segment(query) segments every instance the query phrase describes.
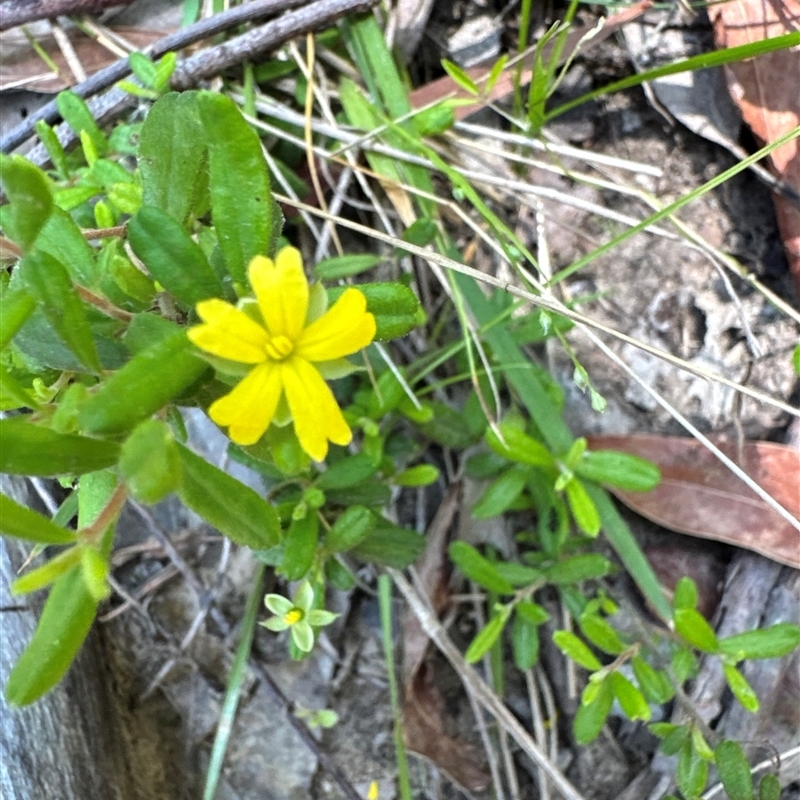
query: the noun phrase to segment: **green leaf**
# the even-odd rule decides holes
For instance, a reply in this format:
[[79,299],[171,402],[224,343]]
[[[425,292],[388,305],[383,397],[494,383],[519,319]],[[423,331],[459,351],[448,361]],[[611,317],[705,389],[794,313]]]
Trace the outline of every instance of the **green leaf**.
[[10,202],[3,212],[2,223],[6,235],[21,246],[24,251],[29,250],[48,219],[54,207],[52,194],[48,180],[44,172],[21,156],[0,154],[0,178]]
[[711,749],[700,731],[697,727],[692,727],[691,735],[692,743],[696,753],[705,760],[710,762],[714,760],[714,753]]
[[532,624],[539,626],[550,620],[550,614],[541,606],[528,600],[522,600],[516,604],[515,608],[516,614],[522,617]]
[[479,95],[479,90],[476,84],[462,68],[456,64],[444,58],[441,63],[445,71],[457,85],[470,94],[475,96]]
[[116,463],[120,449],[117,443],[70,434],[63,434],[31,423],[24,417],[12,417],[0,421],[0,472],[23,475],[48,476],[67,474],[83,474],[108,467]]
[[746,659],[758,659],[783,657],[793,651],[800,643],[800,626],[790,623],[780,623],[764,629],[749,631],[727,637],[719,641],[721,652],[734,658],[737,662]]
[[54,686],[65,674],[86,637],[96,614],[97,603],[90,593],[84,581],[81,566],[77,565],[56,581],[45,604],[38,626],[30,643],[11,672],[5,688],[5,695],[10,705],[21,706],[33,702]]
[[445,447],[461,450],[468,447],[476,441],[476,437],[465,425],[463,415],[450,405],[437,401],[426,403],[433,413],[429,421],[418,423],[418,428],[422,434]]
[[600,683],[599,688],[591,702],[580,705],[573,722],[573,731],[577,743],[582,745],[590,743],[598,736],[612,707],[614,696],[610,682],[607,677]]
[[[685,744],[690,742],[691,732],[688,725],[673,726],[673,730],[663,736],[663,740],[660,746],[661,751],[668,756],[674,755],[681,751]],[[651,724],[650,729],[653,730],[657,727]]]
[[266,163],[262,152],[260,139],[247,123],[236,105],[225,95],[204,91],[197,94],[197,103],[201,121],[205,131],[209,155],[209,171],[212,217],[227,266],[235,282],[247,285],[246,267],[256,255],[270,255],[280,230],[280,212],[272,196]]
[[792,358],[792,363],[796,374],[800,377],[800,343],[794,347]]
[[502,633],[509,616],[510,611],[508,607],[504,606],[497,610],[487,624],[478,633],[474,638],[468,647],[464,655],[465,661],[470,664],[474,663],[481,659],[498,639]]
[[59,261],[68,271],[74,283],[89,289],[96,287],[100,279],[100,269],[92,249],[86,240],[77,224],[68,213],[60,208],[55,208],[39,235],[36,244],[37,250],[48,254]]
[[179,223],[186,223],[206,189],[207,179],[207,150],[204,130],[199,117],[196,92],[168,93],[157,100],[150,110],[140,133],[139,156],[138,162],[143,181],[143,203],[163,210]]
[[780,800],[782,789],[779,779],[773,774],[765,774],[762,779],[759,788],[759,800]]
[[11,536],[43,544],[66,544],[74,542],[76,538],[74,532],[61,527],[42,515],[18,504],[8,497],[0,493],[0,530],[4,535]]
[[504,472],[490,484],[476,503],[472,510],[472,516],[477,519],[486,519],[499,516],[508,509],[522,492],[530,475],[530,468],[522,465],[515,465]]
[[181,460],[182,478],[178,493],[183,503],[201,516],[234,542],[258,551],[277,545],[280,538],[280,525],[276,510],[254,491],[183,446],[176,443]]
[[36,308],[36,301],[32,294],[23,287],[19,286],[13,289],[6,289],[0,297],[0,348],[5,347],[25,323]]
[[310,510],[302,518],[293,520],[287,532],[284,542],[284,557],[280,568],[288,580],[295,581],[305,577],[312,567],[317,548],[319,521],[316,513]]
[[723,669],[726,680],[732,692],[746,710],[756,714],[759,708],[759,701],[757,696],[742,673],[731,664],[723,663]]
[[132,73],[147,87],[152,88],[156,75],[156,67],[152,60],[142,53],[134,52],[129,54],[128,58]]
[[110,566],[108,559],[103,557],[95,548],[85,547],[82,551],[81,568],[84,582],[89,592],[96,602],[100,602],[108,597],[110,593],[110,587],[108,581]]
[[56,98],[57,107],[61,116],[76,134],[80,136],[81,132],[85,132],[98,156],[104,156],[108,149],[107,139],[100,129],[85,101],[72,91],[67,90],[59,93]]
[[474,581],[484,588],[499,594],[514,594],[514,586],[498,573],[493,563],[480,554],[474,547],[463,541],[457,541],[450,544],[449,551],[450,558],[467,578]]
[[607,558],[598,554],[583,554],[570,557],[557,563],[546,571],[547,580],[557,585],[564,585],[575,584],[585,580],[600,578],[610,573],[614,567]]
[[681,647],[674,654],[671,660],[672,669],[679,684],[683,684],[688,678],[696,676],[698,669],[698,662],[691,650],[685,647]]
[[[374,315],[376,323],[375,341],[385,341],[403,336],[415,327],[424,323],[426,318],[423,309],[411,289],[401,283],[369,283],[357,285],[358,290],[364,294],[367,300],[367,310]],[[333,287],[327,290],[330,305],[334,303],[347,287]]]
[[181,303],[191,308],[199,301],[224,295],[223,287],[199,245],[194,241],[178,222],[155,206],[145,206],[127,223],[128,238],[133,250],[155,279]]
[[643,694],[623,675],[616,670],[609,677],[613,692],[623,711],[628,718],[633,721],[637,720],[648,721],[651,717],[651,711]]
[[544,575],[542,571],[516,562],[499,562],[492,562],[497,573],[504,579],[516,587],[526,587],[543,580]]
[[729,800],[753,800],[754,796],[753,782],[749,764],[744,752],[738,742],[726,740],[719,744],[715,751],[715,762],[722,783]]
[[330,552],[345,552],[355,547],[360,543],[372,532],[376,524],[374,514],[364,507],[355,505],[345,510],[337,519],[325,536],[325,548]]
[[162,408],[190,386],[208,369],[207,364],[195,354],[193,347],[182,331],[161,341],[134,356],[128,363],[101,384],[79,414],[79,423],[86,432],[100,434],[121,433],[127,431]]
[[373,254],[353,254],[329,258],[319,262],[314,266],[313,271],[317,278],[321,280],[338,280],[357,275],[374,267],[381,262],[382,258]]
[[376,522],[376,528],[351,551],[353,555],[365,562],[394,567],[398,569],[404,569],[414,562],[421,554],[425,547],[425,539],[413,531],[393,525],[387,521],[379,518]]
[[501,441],[491,428],[487,429],[485,439],[490,448],[499,455],[512,461],[532,466],[547,467],[555,467],[555,460],[545,446],[509,423],[501,423],[500,430],[504,441]]
[[181,461],[170,429],[167,424],[159,420],[150,419],[143,422],[135,428],[122,447],[119,465],[120,475],[125,482],[131,494],[138,500],[147,504],[155,504],[179,487],[181,479]]
[[601,669],[602,665],[594,654],[585,643],[574,634],[569,631],[563,630],[553,632],[553,641],[560,650],[569,658],[587,670],[594,671]]
[[18,266],[21,279],[40,303],[45,316],[64,342],[84,366],[94,372],[100,372],[102,368],[99,360],[93,335],[88,322],[84,305],[73,285],[66,267],[60,262],[46,253],[36,251],[27,255]]
[[614,655],[618,655],[626,649],[626,645],[621,641],[617,633],[607,620],[597,614],[584,612],[579,619],[579,623],[584,636],[594,645],[605,652]]
[[681,748],[677,766],[676,777],[678,786],[683,795],[690,800],[696,800],[706,785],[708,774],[708,763],[695,752],[691,741],[687,741]]
[[538,661],[539,651],[539,637],[538,624],[533,622],[525,615],[519,613],[521,603],[516,605],[512,631],[512,643],[514,662],[518,669],[524,671],[529,669]]
[[437,467],[429,464],[420,464],[402,471],[393,477],[392,481],[395,485],[405,487],[418,487],[431,485],[437,481],[440,473]]
[[419,247],[424,247],[433,242],[439,231],[437,221],[429,217],[420,217],[413,222],[405,231],[402,236],[403,241],[413,244]]
[[68,180],[70,172],[65,152],[52,126],[48,125],[44,120],[40,119],[35,123],[35,129],[37,134],[60,178],[64,180]]
[[674,695],[674,691],[666,675],[650,666],[644,659],[637,655],[632,660],[632,667],[637,681],[641,690],[647,699],[653,703],[662,704],[668,702]]
[[12,595],[17,596],[37,591],[51,584],[68,571],[81,562],[84,548],[76,546],[67,549],[37,568],[26,572],[13,582],[10,589]]
[[600,533],[601,521],[597,509],[582,483],[578,479],[573,477],[565,486],[565,491],[571,512],[576,523],[581,531],[591,537],[595,537]]
[[378,470],[369,457],[364,454],[360,453],[353,456],[348,456],[330,467],[316,478],[313,485],[324,491],[346,489],[369,480]]
[[677,608],[674,614],[675,629],[686,641],[694,647],[704,652],[713,653],[719,653],[720,647],[716,635],[710,625],[700,613],[690,608]]
[[673,601],[674,608],[692,609],[696,608],[698,600],[698,592],[697,587],[693,580],[687,576],[683,576],[678,581],[675,587]]
[[582,477],[595,482],[620,488],[624,490],[646,492],[657,486],[661,477],[659,468],[653,463],[634,455],[610,450],[586,452],[581,460],[575,465],[574,470]]

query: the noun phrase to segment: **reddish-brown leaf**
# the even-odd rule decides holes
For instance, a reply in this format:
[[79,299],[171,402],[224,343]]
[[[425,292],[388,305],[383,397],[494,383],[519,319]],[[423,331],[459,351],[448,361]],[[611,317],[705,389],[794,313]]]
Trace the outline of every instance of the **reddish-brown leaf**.
[[[755,58],[727,65],[725,70],[731,95],[740,108],[744,119],[761,142],[770,143],[800,125],[800,47],[761,55]],[[710,6],[709,11],[714,27],[716,43],[720,47],[737,46],[800,30],[800,0],[730,0]],[[781,234],[796,286],[800,293],[800,208],[775,194],[775,202]],[[800,190],[800,143],[795,139],[772,152],[771,159],[774,173],[789,185]]]
[[[612,449],[634,454],[653,461],[662,471],[662,482],[652,492],[640,493],[612,490],[618,498],[638,513],[670,529],[696,536],[720,541],[754,551],[774,560],[800,569],[800,532],[750,489],[700,443],[691,438],[642,434],[623,436],[588,436],[590,449]],[[747,441],[743,447],[741,469],[796,518],[800,518],[800,453],[793,448],[769,442]],[[732,442],[715,441],[716,445],[733,461],[737,462],[737,446]]]

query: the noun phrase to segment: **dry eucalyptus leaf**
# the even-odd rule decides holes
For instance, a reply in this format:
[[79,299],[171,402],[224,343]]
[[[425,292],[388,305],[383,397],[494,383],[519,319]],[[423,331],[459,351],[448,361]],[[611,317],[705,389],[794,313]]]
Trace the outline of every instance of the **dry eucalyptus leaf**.
[[[800,47],[760,55],[755,58],[726,65],[725,71],[731,96],[740,108],[743,118],[758,139],[765,143],[771,143],[800,125]],[[709,7],[718,47],[732,47],[778,36],[800,30],[800,0],[730,0]],[[783,198],[775,196],[776,211],[785,249],[795,283],[800,293],[800,209]],[[772,152],[770,157],[775,174],[789,185],[800,189],[800,142],[796,138]]]
[[[775,561],[800,569],[800,532],[750,489],[698,441],[690,438],[649,434],[588,436],[590,449],[613,449],[637,455],[657,463],[662,473],[662,482],[646,494],[611,489],[619,499],[639,514],[667,528],[694,536],[720,541],[756,552]],[[763,441],[745,441],[743,449],[742,469],[796,518],[800,518],[800,453],[791,447]],[[736,463],[738,457],[736,443],[717,441],[716,445]]]

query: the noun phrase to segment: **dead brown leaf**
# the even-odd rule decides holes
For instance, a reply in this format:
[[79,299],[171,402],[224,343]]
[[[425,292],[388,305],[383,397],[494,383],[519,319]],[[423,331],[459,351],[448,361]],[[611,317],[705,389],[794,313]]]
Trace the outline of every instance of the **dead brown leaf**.
[[[745,121],[759,140],[768,144],[800,125],[800,47],[761,55],[752,59],[726,65],[725,71],[731,95],[739,107]],[[800,30],[800,0],[730,0],[710,6],[709,10],[718,47],[738,46]],[[800,209],[781,197],[774,195],[779,226],[795,284],[800,293]],[[775,174],[789,185],[800,190],[800,143],[795,139],[774,150],[770,157]]]
[[[436,682],[433,665],[426,660],[429,640],[416,615],[409,611],[405,615],[402,626],[403,646],[402,678],[404,690],[403,723],[406,742],[409,749],[429,759],[445,772],[459,785],[472,792],[482,791],[490,781],[477,750],[470,744],[451,737],[445,732],[442,697]],[[449,605],[448,577],[449,569],[447,550],[450,529],[460,506],[461,484],[450,487],[429,529],[426,551],[416,568],[421,584],[426,587],[428,599],[438,615]]]
[[[762,500],[700,443],[691,438],[643,434],[622,436],[588,436],[590,449],[612,449],[634,454],[655,462],[662,471],[662,482],[652,491],[643,493],[612,490],[617,497],[636,512],[663,526],[682,533],[723,542],[754,551],[776,561],[800,569],[800,532]],[[744,442],[741,468],[796,518],[800,518],[800,452],[784,445],[759,441]],[[737,446],[732,442],[714,441],[731,460],[737,461]]]
[[[75,78],[53,36],[48,34],[37,38],[39,44],[58,68],[58,75],[54,73],[17,29],[4,33],[0,39],[3,55],[0,65],[0,91],[11,88],[23,88],[32,92],[55,93],[74,85]],[[68,31],[68,36],[85,72],[89,76],[116,61],[119,57],[97,41],[78,30]],[[136,48],[141,49],[164,36],[166,32],[123,27],[111,29]]]

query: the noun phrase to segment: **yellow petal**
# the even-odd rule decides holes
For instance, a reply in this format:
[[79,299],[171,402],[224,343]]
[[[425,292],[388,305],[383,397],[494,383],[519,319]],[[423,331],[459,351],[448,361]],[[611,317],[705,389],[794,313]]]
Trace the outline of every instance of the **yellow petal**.
[[316,461],[323,461],[327,454],[329,440],[340,445],[348,445],[352,438],[352,434],[331,391],[317,370],[304,359],[293,357],[281,363],[282,381],[294,423],[294,428],[302,449]]
[[281,372],[277,365],[272,362],[265,362],[254,369],[228,394],[212,403],[209,409],[209,417],[219,425],[229,427],[229,437],[235,442],[241,445],[248,445],[256,443],[269,427],[282,392]]
[[213,355],[233,361],[250,364],[257,364],[267,359],[264,347],[269,340],[268,332],[240,310],[228,303],[218,299],[210,299],[197,304],[198,315],[206,324],[193,327],[188,330],[187,335],[194,344]]
[[284,335],[294,343],[304,327],[308,306],[309,286],[303,270],[301,255],[297,249],[285,246],[278,254],[274,263],[265,257],[257,256],[251,262],[249,268],[249,278],[256,295],[262,316],[272,336]]
[[366,311],[366,299],[363,293],[354,288],[348,288],[331,308],[321,317],[304,330],[296,344],[295,353],[311,362],[334,360],[354,353],[366,346],[373,340],[376,329],[374,316]]

